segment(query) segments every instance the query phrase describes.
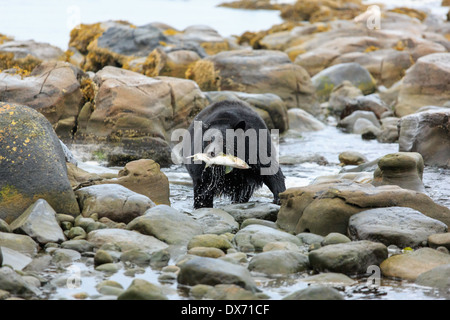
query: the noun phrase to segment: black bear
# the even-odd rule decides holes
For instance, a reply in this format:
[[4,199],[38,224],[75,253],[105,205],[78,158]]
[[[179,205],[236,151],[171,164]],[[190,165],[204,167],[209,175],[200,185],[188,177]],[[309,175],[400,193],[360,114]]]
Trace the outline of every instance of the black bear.
[[193,181],[194,193],[194,208],[213,207],[213,200],[215,196],[224,195],[230,197],[233,203],[239,203],[248,202],[255,190],[265,184],[273,194],[275,203],[279,203],[279,193],[285,191],[285,178],[276,158],[276,151],[272,142],[270,133],[265,123],[259,115],[244,103],[237,101],[222,101],[211,104],[200,112],[195,118],[188,129],[190,141],[190,145],[184,145],[189,150],[184,155],[186,159],[195,154],[204,153],[213,157],[220,154],[235,156],[243,160],[248,164],[249,168],[244,170],[236,169],[230,171],[230,167],[220,166],[209,166],[201,161],[185,161],[185,166]]

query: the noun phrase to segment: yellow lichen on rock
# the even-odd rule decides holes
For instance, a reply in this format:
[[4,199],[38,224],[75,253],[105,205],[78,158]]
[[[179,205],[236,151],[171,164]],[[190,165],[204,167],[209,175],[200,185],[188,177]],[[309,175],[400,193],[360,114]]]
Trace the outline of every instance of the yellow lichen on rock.
[[410,16],[410,17],[419,19],[421,21],[425,20],[427,16],[428,15],[424,12],[416,9],[404,7],[400,7],[389,10],[387,11],[396,13],[403,14]]
[[71,30],[70,34],[69,47],[74,47],[78,50],[84,55],[88,53],[88,45],[99,37],[100,37],[104,30],[101,26],[101,23],[96,23],[94,24],[82,24],[78,27]]
[[14,54],[10,52],[0,52],[0,70],[15,69],[17,74],[21,75],[22,77],[29,76],[32,70],[37,66],[43,62],[39,59],[28,54],[25,58],[15,59]]
[[193,80],[197,83],[202,91],[215,91],[219,90],[220,86],[220,80],[219,71],[215,70],[214,63],[208,60],[202,60],[198,61],[194,63],[187,69],[186,74],[186,78]]

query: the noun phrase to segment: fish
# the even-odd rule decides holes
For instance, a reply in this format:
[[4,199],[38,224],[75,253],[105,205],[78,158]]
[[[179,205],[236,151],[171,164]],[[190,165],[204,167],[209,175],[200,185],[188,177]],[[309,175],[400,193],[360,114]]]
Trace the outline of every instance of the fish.
[[206,166],[204,167],[206,168],[213,165],[225,166],[225,174],[230,173],[234,168],[241,169],[249,169],[250,167],[245,161],[239,158],[229,154],[220,153],[219,155],[214,157],[210,157],[207,153],[198,153],[186,158],[193,158],[195,162],[199,160],[205,162]]

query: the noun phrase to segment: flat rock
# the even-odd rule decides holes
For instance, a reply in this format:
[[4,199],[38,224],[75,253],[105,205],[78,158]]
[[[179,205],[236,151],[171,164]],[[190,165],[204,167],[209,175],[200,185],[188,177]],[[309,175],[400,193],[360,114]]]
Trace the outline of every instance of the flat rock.
[[420,275],[425,272],[429,271],[434,268],[443,265],[450,264],[450,255],[438,251],[430,248],[421,248],[411,253],[407,253],[399,255],[395,255],[390,257],[381,263],[380,267],[383,275],[389,277],[397,278],[414,281]]
[[447,232],[447,225],[437,220],[428,217],[416,210],[410,208],[400,207],[389,207],[367,210],[353,215],[349,220],[349,224],[348,229],[350,237],[354,240],[368,240],[381,242],[387,246],[391,245],[395,245],[401,248],[423,246],[427,244],[427,239],[433,234]]

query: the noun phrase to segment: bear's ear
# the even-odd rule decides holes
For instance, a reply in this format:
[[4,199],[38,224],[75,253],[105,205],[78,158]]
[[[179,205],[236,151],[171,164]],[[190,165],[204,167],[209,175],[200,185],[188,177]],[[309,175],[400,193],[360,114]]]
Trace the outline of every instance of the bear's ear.
[[241,129],[245,131],[246,123],[243,119],[242,121],[240,121],[236,124],[234,126],[234,130]]

